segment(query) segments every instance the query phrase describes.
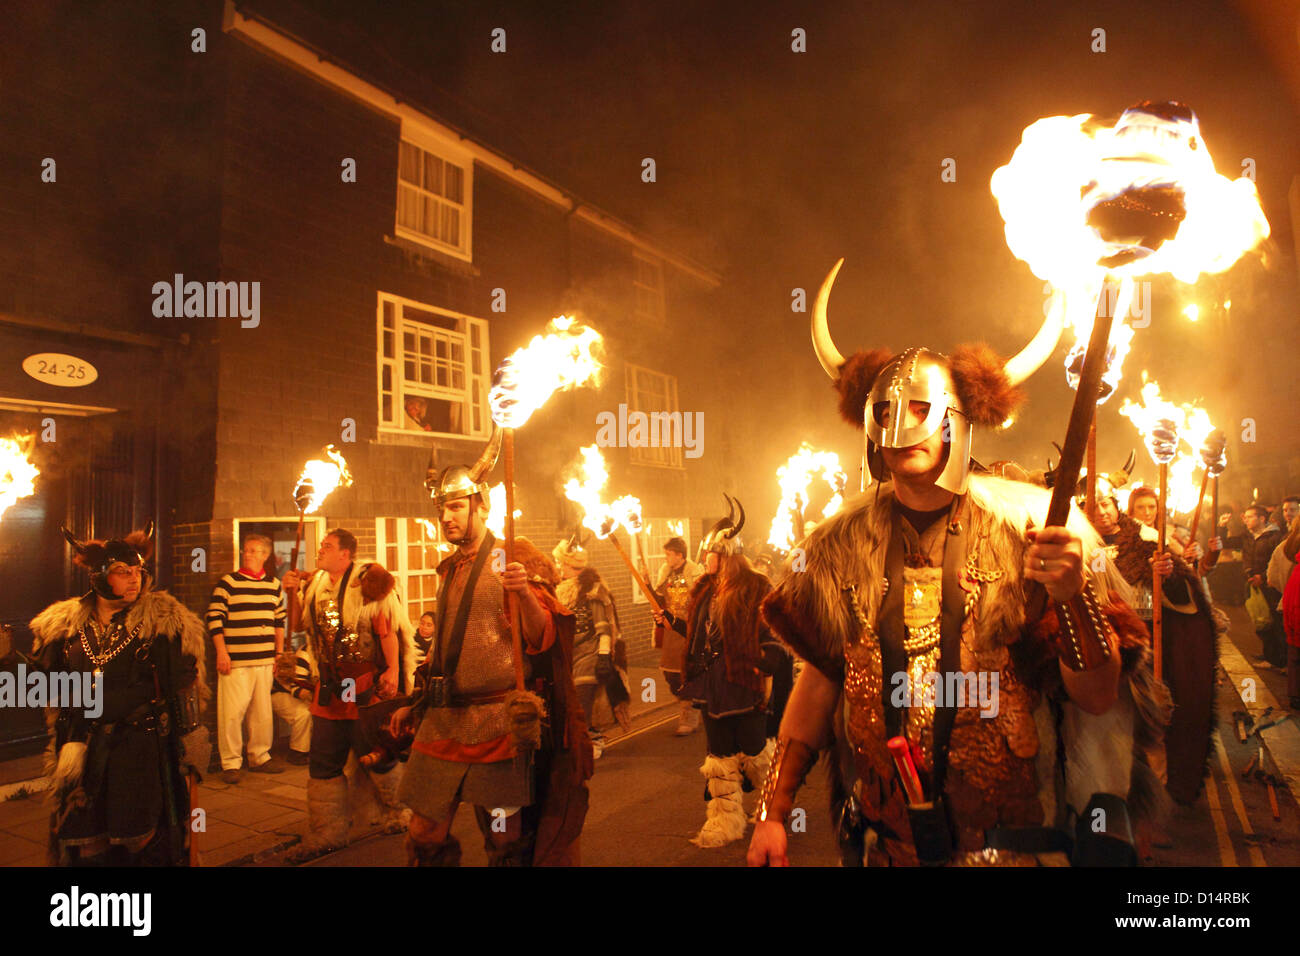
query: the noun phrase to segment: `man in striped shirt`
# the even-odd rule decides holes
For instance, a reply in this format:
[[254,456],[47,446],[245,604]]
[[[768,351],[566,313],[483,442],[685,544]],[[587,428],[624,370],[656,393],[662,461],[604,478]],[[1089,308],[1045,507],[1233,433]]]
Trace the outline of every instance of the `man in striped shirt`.
[[282,652],[286,611],[280,582],[264,569],[273,546],[268,537],[250,533],[243,541],[241,570],[225,575],[214,589],[207,615],[209,633],[216,651],[218,720],[217,734],[223,781],[233,784],[239,780],[245,716],[248,724],[248,763],[250,772],[281,773],[284,768],[270,756],[274,725],[271,695],[274,659]]

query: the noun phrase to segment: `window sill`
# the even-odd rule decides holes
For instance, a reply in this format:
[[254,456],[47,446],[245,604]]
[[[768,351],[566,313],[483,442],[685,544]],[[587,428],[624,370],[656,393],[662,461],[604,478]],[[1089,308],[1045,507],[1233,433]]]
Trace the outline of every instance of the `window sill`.
[[410,260],[420,260],[422,265],[432,263],[466,276],[477,277],[481,274],[469,257],[460,257],[449,251],[443,251],[401,235],[383,235],[384,244],[392,246],[400,251]]
[[487,439],[488,435],[476,436],[448,433],[405,431],[380,428],[376,438],[372,440],[371,444],[416,446],[428,449],[432,446],[436,447],[450,441],[456,441],[470,443],[484,443]]

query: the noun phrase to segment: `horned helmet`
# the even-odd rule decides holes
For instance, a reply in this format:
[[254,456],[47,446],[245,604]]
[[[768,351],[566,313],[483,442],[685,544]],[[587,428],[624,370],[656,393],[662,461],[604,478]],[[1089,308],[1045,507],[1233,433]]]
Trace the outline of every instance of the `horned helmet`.
[[697,563],[703,565],[707,553],[712,552],[724,555],[736,554],[740,546],[739,534],[745,522],[745,512],[739,501],[724,493],[724,497],[728,503],[728,515],[719,519],[701,539],[697,554]]
[[[489,504],[489,486],[485,479],[495,465],[499,455],[504,435],[503,431],[494,423],[492,432],[481,454],[473,465],[450,465],[438,473],[433,453],[426,474],[425,486],[439,513],[449,501],[479,495],[484,506]],[[474,515],[472,508],[468,527],[473,528]]]
[[584,533],[584,529],[579,524],[568,539],[560,540],[552,551],[552,556],[557,566],[569,566],[580,570],[588,566],[589,560],[588,546],[594,536],[589,532]]
[[[1136,451],[1132,449],[1123,467],[1115,471],[1104,473],[1099,472],[1096,477],[1096,499],[1110,498],[1118,509],[1120,505],[1118,491],[1129,482],[1136,459]],[[1078,479],[1075,496],[1076,502],[1081,509],[1086,508],[1087,475],[1085,470]]]
[[[844,260],[840,259],[831,269],[818,292],[812,316],[812,341],[819,360],[840,393],[840,414],[866,432],[865,458],[870,477],[882,481],[889,477],[881,449],[910,447],[925,441],[941,428],[949,448],[946,462],[935,484],[955,494],[965,494],[971,465],[972,430],[974,425],[996,426],[1005,422],[1024,398],[1018,386],[1044,363],[1055,348],[1061,333],[1061,316],[1053,309],[1027,347],[1005,363],[984,345],[961,346],[950,356],[924,348],[910,348],[897,355],[885,349],[860,351],[847,359],[837,350],[829,331],[827,313],[830,290]],[[908,425],[909,402],[928,403],[929,407],[923,423]]]
[[154,552],[154,524],[149,520],[144,529],[132,532],[124,537],[105,540],[79,540],[65,527],[61,528],[62,533],[74,552],[75,563],[88,570],[93,592],[109,600],[122,600],[114,591],[108,580],[109,573],[117,565],[142,568],[140,595],[150,591],[152,579],[147,566]]

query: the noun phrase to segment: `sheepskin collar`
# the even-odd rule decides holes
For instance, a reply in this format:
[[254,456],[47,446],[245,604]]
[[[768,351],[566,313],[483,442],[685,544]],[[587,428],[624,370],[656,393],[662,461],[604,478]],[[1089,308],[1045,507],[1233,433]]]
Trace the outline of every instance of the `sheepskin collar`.
[[[143,622],[142,633],[181,638],[181,654],[193,656],[199,663],[198,672],[200,700],[205,701],[209,695],[205,676],[206,632],[200,619],[166,591],[151,591],[144,594],[128,609],[125,623],[129,630]],[[36,654],[52,643],[75,636],[95,613],[96,596],[91,592],[86,595],[57,602],[46,609],[29,623],[34,636],[32,653]]]

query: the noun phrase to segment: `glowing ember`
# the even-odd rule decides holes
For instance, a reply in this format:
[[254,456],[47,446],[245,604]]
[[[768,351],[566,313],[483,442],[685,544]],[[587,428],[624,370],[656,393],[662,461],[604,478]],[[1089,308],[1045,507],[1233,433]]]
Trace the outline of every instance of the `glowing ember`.
[[1185,421],[1185,410],[1162,398],[1158,384],[1154,380],[1145,382],[1141,391],[1142,403],[1138,404],[1126,399],[1119,409],[1120,414],[1130,419],[1142,435],[1153,461],[1166,464],[1172,461],[1177,451],[1178,435]]
[[328,460],[313,459],[306,462],[294,491],[295,502],[303,514],[313,514],[321,507],[328,496],[339,487],[351,487],[353,480],[345,460],[332,443],[322,450]]
[[642,530],[642,506],[640,500],[627,494],[613,501],[610,507],[612,512],[617,518],[620,524],[628,530],[629,534],[636,535]]
[[[1168,474],[1168,507],[1170,513],[1194,511],[1200,495],[1201,473],[1206,467],[1203,450],[1215,429],[1206,409],[1190,403],[1175,405],[1161,397],[1158,383],[1148,380],[1142,387],[1142,401],[1141,405],[1125,400],[1119,412],[1131,419],[1142,434],[1150,452],[1153,445],[1170,462]],[[1176,458],[1170,451],[1168,436],[1162,443],[1157,435],[1160,422],[1164,422],[1167,430],[1171,423],[1175,438],[1171,441],[1177,450]],[[1220,451],[1212,471],[1222,471],[1223,456]],[[1160,460],[1153,451],[1153,460]]]
[[31,462],[31,454],[34,448],[35,436],[29,435],[22,438],[0,438],[0,517],[20,499],[35,494],[35,480],[40,474],[39,469]]
[[566,498],[576,503],[583,511],[583,525],[594,532],[601,539],[606,538],[618,526],[618,520],[611,507],[603,502],[602,494],[608,481],[608,472],[604,459],[595,444],[580,449],[581,461],[576,467],[577,475],[566,480],[564,488]]
[[809,489],[814,476],[819,473],[831,491],[831,497],[822,511],[822,518],[829,517],[840,509],[848,477],[841,467],[836,453],[816,451],[805,441],[796,453],[777,469],[777,476],[782,496],[770,528],[768,544],[782,553],[790,551],[805,534],[804,513],[810,504]]
[[497,369],[489,396],[492,419],[503,428],[520,428],[555,392],[589,385],[599,387],[602,368],[602,338],[595,330],[579,324],[572,318],[561,316],[551,320],[545,334],[534,336],[530,343],[507,357]]
[[[1216,172],[1193,112],[1181,103],[1142,104],[1126,111],[1113,128],[1099,124],[1088,114],[1044,118],[1026,128],[1010,162],[994,172],[990,185],[1004,219],[1006,240],[1012,252],[1053,287],[1051,306],[1075,329],[1076,343],[1067,360],[1068,376],[1077,377],[1106,275],[1119,281],[1118,295],[1109,312],[1119,320],[1129,312],[1136,277],[1166,272],[1185,283],[1194,283],[1201,273],[1222,273],[1270,234],[1254,182],[1244,176],[1232,181]],[[1117,320],[1113,326],[1101,398],[1113,393],[1133,330]]]
[[1194,323],[1199,320],[1199,306],[1194,303],[1187,305],[1183,310],[1183,315],[1190,321]]
[[[496,538],[503,539],[505,532],[506,496],[504,483],[499,483],[489,487],[489,513],[485,522],[486,526]],[[517,521],[522,515],[522,511],[517,506],[514,512],[514,517]]]

